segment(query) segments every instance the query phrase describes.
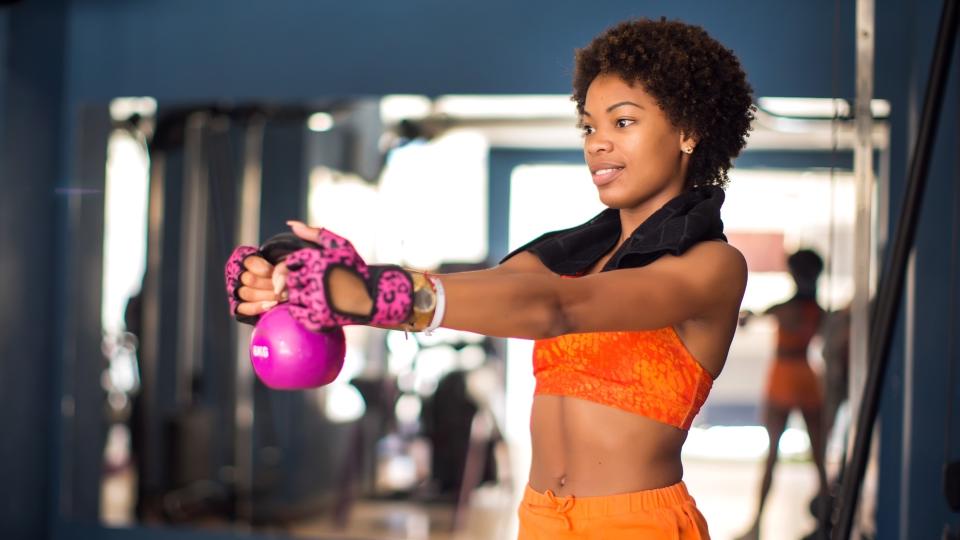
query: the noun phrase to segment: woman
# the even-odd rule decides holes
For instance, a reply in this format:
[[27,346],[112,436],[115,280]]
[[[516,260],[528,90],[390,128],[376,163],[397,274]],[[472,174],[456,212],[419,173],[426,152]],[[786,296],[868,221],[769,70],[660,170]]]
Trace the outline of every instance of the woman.
[[282,300],[303,325],[316,330],[350,323],[427,332],[438,325],[489,335],[536,340],[533,364],[537,382],[531,424],[533,457],[528,487],[520,509],[520,538],[708,538],[707,525],[682,483],[681,449],[692,421],[722,369],[736,327],[747,271],[742,255],[724,241],[719,213],[731,160],[742,149],[753,115],[751,91],[736,57],[698,27],[672,21],[640,19],[613,26],[577,52],[573,92],[584,140],[584,155],[605,211],[579,227],[546,234],[512,253],[493,269],[431,277],[390,265],[366,266],[347,241],[327,231],[291,222],[293,233],[318,245],[305,245],[273,269],[252,247],[238,248],[227,265],[227,287],[234,315],[253,318]]
[[[796,409],[802,413],[810,439],[812,454],[820,485],[819,501],[824,502],[828,489],[824,462],[825,446],[823,426],[823,396],[819,378],[808,362],[807,351],[811,341],[821,328],[824,312],[817,302],[817,282],[824,266],[821,257],[813,250],[800,250],[787,257],[787,266],[796,287],[795,295],[784,302],[768,308],[763,314],[775,317],[777,324],[777,340],[775,356],[768,377],[764,400],[764,425],[768,433],[769,448],[761,483],[757,513],[751,528],[737,540],[758,538],[763,509],[771,487],[774,469],[778,458],[779,441],[785,429],[790,412]],[[744,323],[752,314],[746,312],[741,318]]]

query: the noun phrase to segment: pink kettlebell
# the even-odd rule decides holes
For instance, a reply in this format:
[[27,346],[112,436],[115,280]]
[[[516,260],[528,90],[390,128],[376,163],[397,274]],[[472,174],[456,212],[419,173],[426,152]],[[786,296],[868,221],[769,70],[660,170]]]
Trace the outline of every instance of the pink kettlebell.
[[300,325],[290,314],[285,304],[280,304],[262,315],[253,330],[250,345],[250,357],[255,372],[264,384],[271,388],[293,390],[319,387],[331,383],[338,375],[345,359],[345,338],[342,328],[326,332],[313,332]]
[[[250,345],[250,357],[256,375],[269,387],[277,389],[302,389],[319,387],[330,383],[337,377],[343,365],[345,354],[345,337],[341,327],[327,332],[313,332],[303,327],[290,315],[286,304],[279,304],[261,316],[254,329]],[[317,247],[316,244],[302,240],[291,233],[281,233],[270,238],[260,248],[261,255],[272,264],[282,261],[286,255],[304,247]]]

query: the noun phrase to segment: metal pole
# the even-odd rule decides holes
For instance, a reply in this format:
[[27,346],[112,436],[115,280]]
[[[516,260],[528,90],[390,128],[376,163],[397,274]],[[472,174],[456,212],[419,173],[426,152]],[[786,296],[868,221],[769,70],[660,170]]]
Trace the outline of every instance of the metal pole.
[[207,209],[209,205],[209,183],[204,135],[209,121],[209,115],[205,112],[198,112],[190,115],[185,129],[184,158],[184,181],[182,199],[183,211],[181,237],[180,286],[176,384],[176,404],[181,407],[186,407],[193,402],[193,380],[202,361],[203,349],[202,328],[205,317],[204,302],[204,281],[207,245]]
[[872,291],[871,268],[873,248],[872,237],[872,200],[874,180],[873,167],[873,141],[872,136],[873,120],[871,108],[873,89],[874,61],[874,0],[858,0],[856,6],[856,87],[854,165],[855,181],[855,218],[853,268],[860,270],[854,273],[854,293],[851,305],[850,374],[848,394],[854,398],[849,400],[851,418],[856,418],[860,405],[856,398],[861,395],[867,372],[869,329],[869,303]]
[[[251,494],[253,483],[253,451],[252,430],[254,419],[254,382],[247,353],[251,331],[250,326],[233,324],[236,331],[236,361],[235,446],[235,477],[237,514],[240,519],[251,519],[253,514]],[[263,116],[257,115],[250,118],[245,132],[242,181],[237,214],[235,236],[239,244],[259,246],[261,188],[262,184],[262,156],[265,121]]]

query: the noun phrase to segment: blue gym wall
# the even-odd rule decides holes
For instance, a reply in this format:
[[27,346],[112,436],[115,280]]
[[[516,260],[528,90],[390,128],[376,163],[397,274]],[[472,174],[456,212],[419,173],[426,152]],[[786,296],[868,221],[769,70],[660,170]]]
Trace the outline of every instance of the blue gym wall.
[[[740,56],[758,96],[853,96],[854,1],[615,1],[599,2],[416,0],[405,2],[357,2],[217,0],[28,0],[0,10],[0,257],[0,358],[0,427],[0,527],[5,538],[121,537],[87,525],[81,529],[60,522],[57,511],[61,373],[67,353],[62,346],[69,270],[60,268],[70,235],[64,224],[76,195],[65,195],[63,189],[83,184],[71,176],[77,112],[83,103],[103,103],[115,96],[150,95],[167,105],[177,102],[262,100],[285,101],[337,96],[394,93],[561,93],[569,90],[572,51],[608,25],[630,16],[669,16],[700,24]],[[956,178],[956,87],[954,82],[948,97],[918,241],[914,348],[904,355],[902,330],[898,336],[882,411],[879,519],[882,538],[935,537],[950,518],[940,493],[939,470],[942,465],[946,342],[948,305],[957,300],[945,297],[949,257],[943,241],[951,223],[950,185]],[[917,122],[940,2],[877,0],[877,96],[893,101],[892,200],[895,210],[903,190],[910,136]]]
[[[947,425],[947,407],[958,408],[956,392],[949,404],[947,384],[957,385],[950,381],[948,339],[959,331],[953,310],[960,300],[950,294],[950,253],[957,247],[950,237],[954,212],[955,188],[960,180],[957,147],[958,106],[960,75],[960,56],[955,49],[931,162],[927,189],[918,226],[915,254],[915,278],[906,285],[913,298],[913,310],[903,307],[881,405],[879,465],[880,469],[877,520],[881,538],[940,538],[946,522],[957,528],[960,519],[949,511],[943,495],[943,469],[946,453],[953,459],[960,459],[960,445],[957,440],[960,426],[954,413],[952,425]],[[894,110],[892,117],[891,222],[895,222],[903,196],[911,146],[916,136],[942,3],[927,1],[910,4],[882,0],[878,5],[876,86],[878,95],[892,99]],[[904,324],[912,316],[912,338],[908,339]],[[955,433],[947,446],[947,431]]]
[[[68,80],[71,99],[84,100],[146,94],[165,100],[272,98],[277,100],[346,95],[394,93],[557,93],[569,90],[573,48],[581,46],[604,27],[630,16],[669,16],[701,24],[740,56],[760,95],[830,96],[831,90],[834,2],[676,1],[609,1],[596,3],[535,1],[531,2],[441,0],[332,2],[297,0],[269,2],[214,0],[199,2],[187,0],[144,1],[74,0],[70,5]],[[853,63],[853,7],[840,7],[840,73],[849,73]],[[852,78],[843,77],[838,91],[852,93]]]

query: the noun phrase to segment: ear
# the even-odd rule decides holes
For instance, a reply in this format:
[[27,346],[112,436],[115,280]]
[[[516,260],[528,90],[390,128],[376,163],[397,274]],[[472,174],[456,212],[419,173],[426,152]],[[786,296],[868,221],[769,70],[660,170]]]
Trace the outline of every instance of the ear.
[[681,150],[685,148],[695,148],[699,142],[699,137],[692,133],[689,133],[681,129],[680,134],[680,141],[679,141]]

